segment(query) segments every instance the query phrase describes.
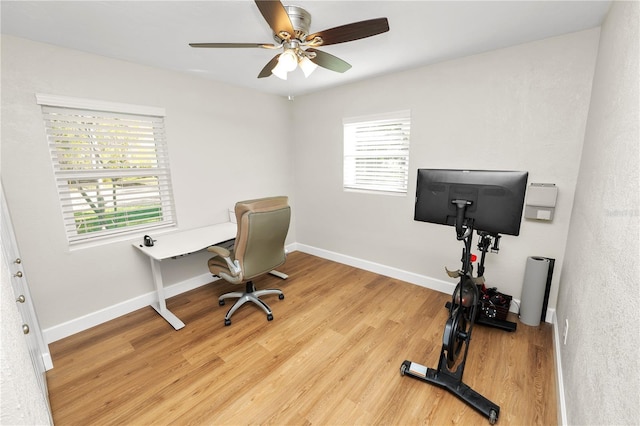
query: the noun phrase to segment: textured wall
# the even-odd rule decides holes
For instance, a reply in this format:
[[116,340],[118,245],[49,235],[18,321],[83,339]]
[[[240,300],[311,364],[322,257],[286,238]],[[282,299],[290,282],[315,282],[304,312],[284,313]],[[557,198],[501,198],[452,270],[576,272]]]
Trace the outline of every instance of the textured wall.
[[[529,170],[529,182],[554,182],[559,188],[557,209],[552,223],[524,220],[519,237],[503,236],[499,254],[489,254],[486,259],[487,280],[505,292],[520,299],[527,257],[534,255],[555,258],[558,271],[562,265],[582,147],[598,45],[599,29],[592,29],[391,74],[296,98],[294,134],[303,134],[308,126],[308,111],[313,111],[313,130],[295,143],[295,168],[298,217],[296,232],[299,243],[390,266],[437,280],[455,282],[446,276],[443,267],[458,268],[461,249],[453,228],[413,221],[417,168],[453,168]],[[411,109],[411,139],[408,193],[404,196],[385,196],[343,191],[342,186],[342,118]],[[555,274],[548,306],[555,307],[559,274]]]
[[[36,103],[35,92],[142,105],[165,107],[167,114],[165,122],[170,156],[172,180],[179,227],[189,229],[228,220],[228,210],[236,201],[269,195],[292,194],[289,129],[282,125],[282,111],[289,107],[286,99],[254,92],[199,78],[4,35],[2,39],[2,88],[1,97],[2,119],[2,179],[20,250],[24,259],[37,259],[29,264],[30,287],[42,327],[46,329],[151,292],[154,288],[148,259],[132,247],[132,241],[140,241],[144,232],[134,235],[128,241],[116,240],[107,243],[70,250],[64,234],[62,216],[56,192],[40,107]],[[205,253],[194,256],[163,262],[163,279],[167,286],[208,272]],[[289,235],[290,241],[295,241],[295,224]]]
[[567,344],[561,346],[562,367],[564,380],[568,423],[577,425],[598,424],[638,424],[637,408],[640,404],[640,334],[638,327],[639,268],[638,263],[640,233],[639,180],[639,81],[639,32],[640,2],[614,2],[602,30],[584,146],[557,306],[558,322],[561,334],[566,318],[569,322]]

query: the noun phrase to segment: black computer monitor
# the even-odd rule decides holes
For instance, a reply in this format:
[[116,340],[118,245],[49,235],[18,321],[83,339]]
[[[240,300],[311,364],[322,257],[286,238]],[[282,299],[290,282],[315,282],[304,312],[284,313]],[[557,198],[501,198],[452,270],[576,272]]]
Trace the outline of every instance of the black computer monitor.
[[528,172],[517,171],[428,169],[418,169],[414,220],[455,226],[457,210],[456,201],[466,200],[465,218],[470,220],[474,229],[492,234],[519,235],[526,188]]

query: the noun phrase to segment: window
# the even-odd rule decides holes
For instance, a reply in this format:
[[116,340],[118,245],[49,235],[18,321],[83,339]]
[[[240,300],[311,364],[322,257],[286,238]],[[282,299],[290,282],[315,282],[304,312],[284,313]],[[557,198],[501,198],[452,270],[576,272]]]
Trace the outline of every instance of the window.
[[37,101],[41,106],[66,233],[70,244],[160,227],[173,225],[176,221],[171,184],[168,154],[164,130],[164,109],[145,107],[38,94]]
[[357,190],[396,194],[406,194],[407,190],[409,157],[410,129],[410,110],[372,116],[343,119],[344,135],[344,172],[343,189],[348,190]]

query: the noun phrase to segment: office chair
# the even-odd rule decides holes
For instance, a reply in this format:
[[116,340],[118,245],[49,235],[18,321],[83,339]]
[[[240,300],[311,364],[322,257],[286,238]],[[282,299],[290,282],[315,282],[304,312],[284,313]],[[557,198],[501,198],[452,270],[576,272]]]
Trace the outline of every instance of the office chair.
[[237,231],[234,248],[230,250],[216,245],[207,249],[216,255],[208,260],[208,267],[212,274],[234,284],[245,284],[247,289],[243,292],[233,292],[224,294],[219,297],[219,305],[225,305],[225,299],[232,298],[239,298],[228,311],[224,320],[226,326],[231,325],[231,317],[238,308],[247,302],[253,302],[264,310],[270,322],[274,317],[269,306],[258,297],[277,293],[280,299],[284,299],[283,291],[275,289],[256,290],[253,279],[257,277],[268,273],[285,262],[286,255],[284,245],[290,222],[290,209],[287,196],[279,196],[238,202],[235,206],[235,211],[237,222]]

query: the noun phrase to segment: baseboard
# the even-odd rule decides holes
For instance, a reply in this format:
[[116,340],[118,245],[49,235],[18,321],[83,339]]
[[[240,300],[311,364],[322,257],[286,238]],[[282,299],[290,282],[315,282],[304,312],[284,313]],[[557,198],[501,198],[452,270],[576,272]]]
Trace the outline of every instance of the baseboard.
[[297,244],[297,250],[340,263],[344,264],[407,282],[438,291],[451,294],[455,288],[455,283],[440,280],[381,264],[353,257],[330,251],[302,244]]
[[556,314],[555,309],[548,308],[546,313],[545,320],[546,323],[552,324],[554,323],[554,319]]
[[52,360],[50,352],[47,349],[47,352],[42,354],[43,361],[44,363],[45,371],[47,371],[53,368],[53,360]]
[[[318,248],[311,246],[297,243],[293,243],[286,246],[287,252],[299,251],[393,278],[437,291],[449,294],[453,292],[456,283],[444,281],[393,267]],[[155,291],[150,292],[55,326],[43,330],[44,339],[47,344],[64,338],[145,307],[157,300]],[[169,298],[194,289],[218,279],[206,273],[181,282],[165,287],[165,296]],[[510,310],[517,314],[521,302],[517,299],[513,299]],[[547,310],[547,323],[554,314],[553,310]]]
[[556,389],[558,405],[557,409],[558,411],[558,425],[563,426],[568,424],[567,418],[566,405],[564,390],[563,376],[561,358],[561,352],[560,348],[561,342],[557,316],[554,310],[552,322],[553,328],[554,357],[554,361],[556,372]]
[[[150,292],[139,296],[105,308],[66,322],[43,330],[43,337],[46,344],[48,344],[88,329],[150,305],[157,300],[155,291]],[[175,284],[165,287],[165,297],[169,298],[194,289],[212,282],[218,279],[210,274],[205,273]],[[54,368],[49,354],[42,354],[46,365],[51,367],[46,369]],[[297,244],[287,245],[286,249],[288,252],[295,251]]]
[[[98,325],[147,306],[158,300],[154,291],[142,295],[105,308],[100,310],[66,322],[43,330],[44,341],[48,344]],[[165,287],[165,296],[169,298],[194,289],[212,282],[218,279],[209,274],[208,272],[181,282]]]
[[[455,288],[456,282],[449,282],[422,275],[377,263],[356,258],[338,253],[301,244],[296,244],[296,249],[303,252],[344,264],[407,282],[447,294],[452,294]],[[520,300],[514,298],[509,311],[518,314],[519,312]],[[550,322],[550,312],[554,310],[547,310],[547,322]]]

